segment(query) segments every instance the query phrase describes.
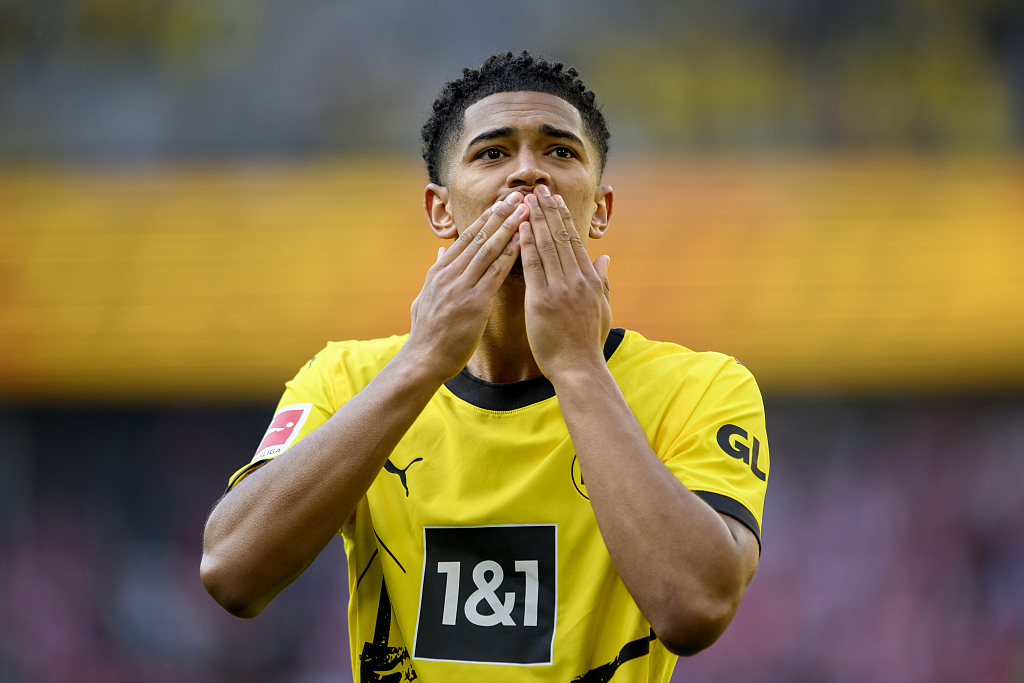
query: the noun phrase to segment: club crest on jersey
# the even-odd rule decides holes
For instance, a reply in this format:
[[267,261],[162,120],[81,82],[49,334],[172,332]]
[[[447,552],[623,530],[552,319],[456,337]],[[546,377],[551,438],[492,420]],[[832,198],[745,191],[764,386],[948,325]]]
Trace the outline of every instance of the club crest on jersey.
[[311,403],[303,403],[284,406],[277,411],[252,460],[254,461],[277,455],[287,449],[295,439],[313,407]]
[[461,527],[424,527],[424,559],[419,608],[412,659],[529,666],[551,664],[557,600],[557,524],[552,524]]

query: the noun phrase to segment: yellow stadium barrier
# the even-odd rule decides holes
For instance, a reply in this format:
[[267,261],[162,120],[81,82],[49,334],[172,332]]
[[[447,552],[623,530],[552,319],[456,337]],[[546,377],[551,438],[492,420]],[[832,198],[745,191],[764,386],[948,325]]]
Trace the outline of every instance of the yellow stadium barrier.
[[[423,173],[415,163],[334,162],[66,170],[0,168],[0,394],[14,400],[273,400],[301,363],[331,339],[379,336],[408,330],[408,309],[439,246],[422,216]],[[870,157],[629,161],[613,165],[605,179],[617,189],[609,236],[591,245],[591,254],[610,253],[614,324],[637,329],[646,336],[733,354],[752,369],[765,392],[1010,391],[1024,384],[1024,157],[932,158],[883,155]]]

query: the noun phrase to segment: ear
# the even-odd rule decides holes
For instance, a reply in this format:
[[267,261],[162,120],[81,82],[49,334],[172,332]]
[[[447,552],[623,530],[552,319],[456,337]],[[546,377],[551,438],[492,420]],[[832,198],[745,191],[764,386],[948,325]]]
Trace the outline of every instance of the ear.
[[438,238],[454,240],[458,236],[453,217],[448,208],[449,192],[447,188],[430,182],[425,188],[424,201],[424,209],[432,231]]
[[603,236],[607,230],[612,212],[613,204],[613,188],[610,186],[599,186],[595,193],[595,203],[596,207],[591,222],[589,230],[589,237],[593,239],[597,239]]

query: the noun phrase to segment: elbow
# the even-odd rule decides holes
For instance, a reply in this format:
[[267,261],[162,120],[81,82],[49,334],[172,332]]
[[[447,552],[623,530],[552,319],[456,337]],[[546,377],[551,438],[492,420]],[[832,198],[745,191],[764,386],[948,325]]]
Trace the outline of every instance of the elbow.
[[253,596],[251,592],[244,589],[244,582],[240,580],[209,552],[204,552],[200,566],[200,578],[205,588],[212,598],[228,612],[234,616],[241,618],[252,618],[260,614],[266,605],[266,601],[261,600]]
[[670,607],[650,622],[656,636],[669,651],[678,656],[692,656],[713,645],[730,624],[739,604],[739,600],[713,600],[707,599],[697,604],[693,601],[684,601],[690,604],[678,604]]

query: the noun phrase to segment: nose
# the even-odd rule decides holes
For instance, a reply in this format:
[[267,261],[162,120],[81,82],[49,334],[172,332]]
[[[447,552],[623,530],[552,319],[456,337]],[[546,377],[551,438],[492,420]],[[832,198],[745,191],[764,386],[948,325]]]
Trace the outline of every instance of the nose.
[[530,149],[521,151],[517,156],[515,164],[507,179],[507,185],[512,188],[531,187],[541,184],[550,185],[551,177],[544,168],[538,155]]

